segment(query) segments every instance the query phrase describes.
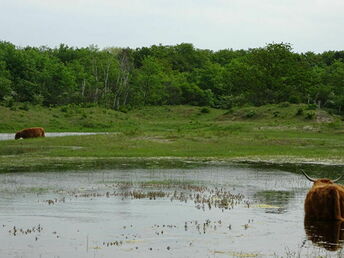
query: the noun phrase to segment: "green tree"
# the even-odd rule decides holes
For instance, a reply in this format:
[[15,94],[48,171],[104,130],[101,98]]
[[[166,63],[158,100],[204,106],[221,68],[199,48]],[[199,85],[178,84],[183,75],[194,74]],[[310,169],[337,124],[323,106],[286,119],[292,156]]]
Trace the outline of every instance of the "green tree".
[[225,66],[229,64],[232,60],[243,57],[244,56],[247,54],[247,51],[243,50],[236,50],[236,51],[232,49],[223,49],[225,50],[220,50],[214,53],[211,57],[212,62],[219,64],[222,66]]
[[166,100],[165,83],[166,78],[164,74],[164,68],[155,57],[148,56],[142,61],[142,65],[138,70],[136,68],[133,82],[134,86],[131,92],[131,98],[137,103],[141,105],[158,105],[165,104]]
[[180,85],[182,91],[182,95],[183,99],[182,104],[187,104],[199,106],[213,106],[214,104],[214,96],[211,90],[210,89],[204,90],[200,88],[195,84],[191,83],[188,83]]
[[196,50],[192,44],[184,43],[177,45],[171,49],[171,51],[168,56],[172,69],[176,70],[180,72],[191,72],[196,68],[202,68],[209,61],[209,57],[211,53],[211,52],[203,50]]
[[6,69],[6,65],[5,62],[0,60],[0,101],[6,96],[12,95],[11,94],[12,88],[12,82],[10,79],[10,72]]
[[259,101],[259,96],[256,94],[260,94],[259,89],[264,87],[263,83],[259,77],[259,71],[257,71],[255,66],[250,65],[245,58],[238,58],[233,60],[225,67],[224,78],[224,87],[223,85],[224,92],[223,96],[220,98],[221,106],[228,107],[237,106],[243,105],[247,103],[257,105],[261,104]]
[[335,60],[332,65],[328,66],[326,70],[326,74],[324,76],[324,82],[328,85],[330,85],[328,87],[332,89],[332,94],[329,94],[330,97],[329,102],[330,106],[332,106],[338,110],[338,112],[342,112],[344,104],[343,102],[344,96],[344,59],[343,61]]
[[289,101],[294,102],[302,98],[304,86],[304,81],[307,68],[300,60],[299,55],[291,52],[292,47],[288,44],[281,43],[279,44],[269,44],[264,48],[253,49],[250,52],[248,61],[251,66],[255,67],[256,75],[256,79],[261,82],[257,84],[263,87],[250,88],[254,92],[259,100],[257,104],[278,103],[285,101]]
[[203,90],[210,89],[214,94],[219,96],[224,95],[226,94],[224,86],[224,77],[223,79],[225,68],[220,65],[216,63],[213,63],[209,62],[201,68],[195,69],[194,70],[190,75],[190,81],[194,82],[197,85]]

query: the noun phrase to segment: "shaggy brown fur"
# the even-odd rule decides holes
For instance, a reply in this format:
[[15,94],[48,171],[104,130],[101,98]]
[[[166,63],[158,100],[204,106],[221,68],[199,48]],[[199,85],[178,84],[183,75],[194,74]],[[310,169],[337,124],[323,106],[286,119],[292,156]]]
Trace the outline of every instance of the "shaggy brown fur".
[[43,137],[45,137],[45,132],[43,128],[37,127],[39,128],[30,128],[24,129],[20,131],[19,131],[15,134],[15,138],[16,140],[21,138],[25,139],[26,138]]
[[328,179],[318,179],[314,180],[314,184],[307,194],[304,205],[305,213],[305,219],[320,220],[333,220],[344,221],[344,186],[336,184],[332,181]]

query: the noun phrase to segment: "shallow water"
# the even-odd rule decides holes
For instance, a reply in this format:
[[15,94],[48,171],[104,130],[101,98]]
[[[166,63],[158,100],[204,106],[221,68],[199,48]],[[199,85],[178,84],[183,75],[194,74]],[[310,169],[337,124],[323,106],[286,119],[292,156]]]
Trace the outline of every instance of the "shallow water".
[[305,232],[303,217],[303,201],[310,184],[303,176],[278,170],[262,170],[234,167],[220,168],[152,170],[145,169],[125,170],[108,170],[80,172],[0,174],[0,257],[244,257],[311,257],[321,255],[331,257],[338,257],[342,255],[340,237],[333,232],[341,232],[337,225],[306,225],[309,236]]
[[[68,136],[85,135],[106,134],[103,132],[46,132],[45,135],[47,137],[55,137]],[[10,140],[14,139],[15,135],[15,133],[0,133],[0,140]]]

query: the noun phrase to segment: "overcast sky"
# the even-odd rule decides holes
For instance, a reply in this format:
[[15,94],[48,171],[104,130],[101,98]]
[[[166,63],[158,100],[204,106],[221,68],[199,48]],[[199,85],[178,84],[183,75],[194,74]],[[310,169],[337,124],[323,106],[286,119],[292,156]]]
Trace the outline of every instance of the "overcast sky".
[[18,46],[43,46],[55,47],[62,43],[76,47],[83,47],[94,44],[101,48],[108,47],[128,47],[132,48],[150,46],[155,44],[174,45],[185,42],[194,44],[195,48],[216,50],[229,48],[240,49],[263,47],[268,43],[291,43],[294,51],[301,52],[311,51],[316,52],[321,52],[329,50],[344,50],[344,0],[0,0],[0,40],[11,42]]

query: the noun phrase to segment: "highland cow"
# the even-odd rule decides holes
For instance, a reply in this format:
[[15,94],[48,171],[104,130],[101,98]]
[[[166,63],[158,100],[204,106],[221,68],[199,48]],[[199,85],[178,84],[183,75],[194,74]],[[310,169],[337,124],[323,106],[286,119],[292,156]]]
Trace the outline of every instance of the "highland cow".
[[308,180],[312,181],[313,185],[307,194],[304,205],[305,213],[305,220],[325,220],[332,221],[330,220],[344,221],[344,186],[335,183],[343,177],[341,176],[334,180],[324,178],[320,179],[314,179],[310,177],[303,171],[302,171]]
[[45,137],[45,132],[43,128],[38,127],[36,128],[30,128],[24,129],[20,131],[19,131],[15,134],[15,138],[16,140],[21,138],[25,139],[26,138]]

